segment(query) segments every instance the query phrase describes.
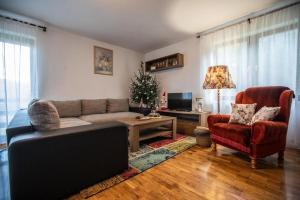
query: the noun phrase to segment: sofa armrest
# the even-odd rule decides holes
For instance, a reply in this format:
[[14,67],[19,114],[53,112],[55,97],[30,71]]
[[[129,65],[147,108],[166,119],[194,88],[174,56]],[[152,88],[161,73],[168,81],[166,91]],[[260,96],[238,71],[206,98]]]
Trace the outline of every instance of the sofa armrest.
[[209,115],[207,119],[208,125],[210,129],[215,123],[228,123],[229,119],[230,119],[230,115],[222,115],[219,114],[215,115]]
[[288,126],[287,123],[283,122],[273,121],[260,121],[253,124],[252,127],[251,143],[254,144],[266,144],[280,141],[281,142],[285,143]]
[[29,117],[27,113],[27,109],[23,109],[18,111],[17,111],[13,118],[10,122],[6,130],[7,142],[8,145],[9,143],[11,138],[18,135],[24,134],[35,131],[34,127],[31,124]]
[[110,123],[94,125],[96,124],[39,132],[37,131],[12,137],[8,146],[8,154],[10,179],[11,199],[42,199],[46,196],[49,199],[61,199],[86,187],[111,177],[119,173],[128,168],[128,128],[121,123],[115,122]]

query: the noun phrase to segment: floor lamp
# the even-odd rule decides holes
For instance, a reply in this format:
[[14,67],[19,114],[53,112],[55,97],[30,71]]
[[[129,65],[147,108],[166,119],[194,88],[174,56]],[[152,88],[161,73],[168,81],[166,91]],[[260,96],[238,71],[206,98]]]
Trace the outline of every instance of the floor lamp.
[[223,65],[216,65],[218,66],[213,66],[209,67],[207,72],[205,78],[203,85],[203,89],[217,89],[217,94],[218,110],[218,114],[220,114],[220,89],[231,88],[236,88],[236,86],[233,82],[227,66]]

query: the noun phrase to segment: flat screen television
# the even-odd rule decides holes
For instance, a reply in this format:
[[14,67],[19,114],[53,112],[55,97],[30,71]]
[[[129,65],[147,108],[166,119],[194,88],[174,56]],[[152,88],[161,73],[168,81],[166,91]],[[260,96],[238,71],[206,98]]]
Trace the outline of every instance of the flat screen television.
[[168,109],[172,110],[185,111],[192,111],[192,92],[187,92],[185,93],[168,93]]

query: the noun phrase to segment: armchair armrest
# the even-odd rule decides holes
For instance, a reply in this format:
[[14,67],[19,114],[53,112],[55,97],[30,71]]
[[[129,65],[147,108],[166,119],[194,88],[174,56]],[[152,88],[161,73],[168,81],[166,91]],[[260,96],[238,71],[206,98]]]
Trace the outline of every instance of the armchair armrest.
[[278,141],[285,143],[288,126],[287,123],[283,122],[275,121],[260,121],[255,123],[252,126],[252,130],[251,143],[254,144],[266,144]]
[[207,119],[208,125],[210,127],[214,125],[216,123],[228,123],[229,119],[230,119],[230,115],[222,115],[219,114],[215,115],[209,115]]

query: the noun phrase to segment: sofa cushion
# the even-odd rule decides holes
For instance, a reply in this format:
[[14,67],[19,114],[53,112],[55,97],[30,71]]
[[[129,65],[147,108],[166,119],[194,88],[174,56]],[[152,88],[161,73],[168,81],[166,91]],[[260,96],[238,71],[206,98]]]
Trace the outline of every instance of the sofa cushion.
[[108,113],[123,112],[128,112],[129,110],[129,99],[108,99],[107,102],[107,111]]
[[52,102],[56,108],[59,114],[59,117],[63,118],[64,117],[79,117],[81,114],[81,100],[69,100],[67,101],[52,101]]
[[105,99],[86,99],[81,101],[82,105],[82,115],[97,114],[106,113],[107,105],[107,100]]
[[58,111],[57,111],[55,106],[49,101],[35,101],[30,104],[28,109],[28,113],[31,123],[34,127],[36,130],[40,130],[40,131],[57,129],[60,127],[60,123]]
[[224,138],[234,141],[245,146],[249,146],[250,142],[251,128],[251,126],[237,124],[221,123],[217,123],[213,125],[212,130],[213,134],[217,135]]
[[119,112],[117,113],[112,113],[98,114],[86,115],[82,115],[79,119],[89,122],[94,123],[102,123],[114,121],[124,118],[132,117],[133,118],[139,116],[143,116],[142,114],[130,112]]
[[60,128],[66,128],[80,126],[92,124],[90,122],[84,121],[78,118],[71,117],[69,118],[60,118]]

